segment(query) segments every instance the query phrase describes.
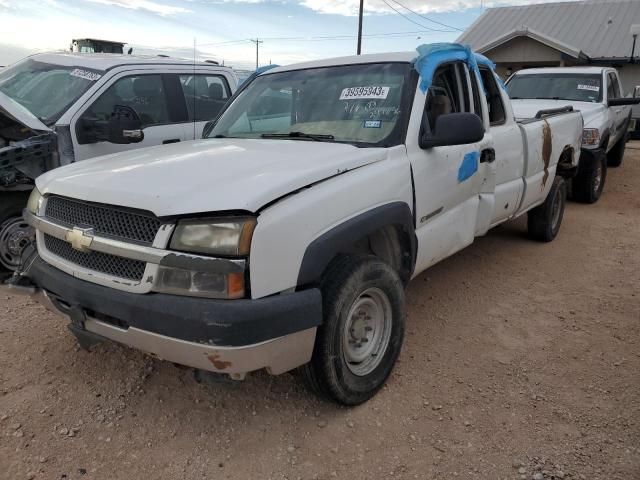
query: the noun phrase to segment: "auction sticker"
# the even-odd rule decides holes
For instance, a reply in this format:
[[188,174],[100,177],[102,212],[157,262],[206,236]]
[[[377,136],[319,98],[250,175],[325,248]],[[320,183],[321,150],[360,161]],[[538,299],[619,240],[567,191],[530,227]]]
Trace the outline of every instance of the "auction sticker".
[[339,98],[340,100],[361,99],[386,99],[391,88],[387,86],[365,86],[363,87],[352,87],[343,89]]
[[380,120],[366,120],[365,122],[364,120],[363,128],[381,128],[381,126],[382,124]]
[[591,91],[598,92],[600,91],[600,87],[595,85],[592,85],[578,84],[577,87],[578,90],[586,90]]
[[81,78],[91,81],[95,81],[101,78],[102,75],[101,75],[97,73],[86,70],[80,69],[81,68],[76,68],[70,72],[70,75]]

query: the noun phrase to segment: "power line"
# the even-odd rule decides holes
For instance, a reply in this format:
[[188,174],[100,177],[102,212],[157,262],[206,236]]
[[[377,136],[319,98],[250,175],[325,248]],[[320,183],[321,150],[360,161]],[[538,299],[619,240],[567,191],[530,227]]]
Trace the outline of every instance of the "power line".
[[[424,19],[434,23],[445,27],[454,29],[458,31],[463,32],[464,30],[454,26],[452,26],[436,20],[434,20],[419,13],[411,9],[397,0],[391,0],[395,3],[399,5],[403,8],[404,8],[410,12]],[[482,2],[481,5],[482,7]]]
[[394,7],[386,0],[382,0],[385,4],[395,12],[404,18],[408,21],[423,28],[427,30],[437,31],[437,30],[430,27],[428,27],[420,23],[413,20],[403,13]]

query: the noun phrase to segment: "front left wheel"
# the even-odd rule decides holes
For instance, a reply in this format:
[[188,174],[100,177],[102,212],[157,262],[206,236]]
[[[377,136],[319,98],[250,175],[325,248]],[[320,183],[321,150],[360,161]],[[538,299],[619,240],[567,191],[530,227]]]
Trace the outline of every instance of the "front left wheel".
[[22,252],[24,248],[30,241],[33,235],[33,228],[26,223],[22,217],[22,210],[26,207],[29,195],[29,192],[0,192],[0,277],[5,276],[16,270],[20,265]]
[[398,274],[390,266],[373,256],[356,255],[338,258],[328,270],[322,283],[323,301],[323,323],[318,329],[312,360],[300,369],[303,378],[311,390],[344,405],[357,405],[371,398],[384,384],[396,362],[403,342],[405,313],[403,284]]

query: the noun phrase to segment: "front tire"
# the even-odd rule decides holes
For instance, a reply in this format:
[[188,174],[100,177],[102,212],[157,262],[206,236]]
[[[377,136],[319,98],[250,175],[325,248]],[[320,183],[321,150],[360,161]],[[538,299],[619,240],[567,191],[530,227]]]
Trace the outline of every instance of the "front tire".
[[626,148],[626,144],[627,138],[625,134],[607,154],[607,160],[608,166],[613,167],[617,167],[621,166]]
[[606,179],[607,167],[606,156],[601,154],[591,157],[583,157],[589,164],[579,166],[578,174],[572,180],[572,198],[580,202],[591,204],[596,202],[600,197],[602,193]]
[[304,381],[312,391],[344,405],[355,405],[363,403],[375,395],[389,376],[396,362],[403,342],[405,313],[403,284],[397,272],[374,256],[357,255],[338,258],[328,270],[322,283],[324,321],[318,330],[311,362],[300,368]]
[[551,188],[544,203],[528,212],[528,230],[530,237],[536,240],[544,242],[550,242],[557,236],[562,220],[566,203],[567,191],[567,186],[563,177],[556,176],[554,180]]
[[0,278],[16,270],[20,265],[22,250],[29,242],[33,235],[33,229],[22,219],[22,210],[26,207],[29,196],[29,192],[0,192]]

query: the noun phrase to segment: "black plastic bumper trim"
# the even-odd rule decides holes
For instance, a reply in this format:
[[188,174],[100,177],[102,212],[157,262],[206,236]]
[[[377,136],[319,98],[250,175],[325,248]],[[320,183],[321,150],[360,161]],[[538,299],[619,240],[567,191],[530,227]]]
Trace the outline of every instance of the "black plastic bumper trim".
[[49,265],[38,256],[26,274],[40,288],[53,295],[54,303],[64,302],[71,308],[80,308],[103,321],[110,317],[116,323],[187,341],[234,347],[255,344],[318,326],[322,323],[322,300],[320,290],[316,288],[258,299],[218,300],[153,293],[135,294],[98,285],[71,276]]

